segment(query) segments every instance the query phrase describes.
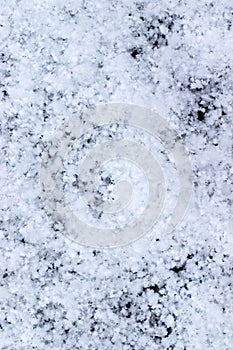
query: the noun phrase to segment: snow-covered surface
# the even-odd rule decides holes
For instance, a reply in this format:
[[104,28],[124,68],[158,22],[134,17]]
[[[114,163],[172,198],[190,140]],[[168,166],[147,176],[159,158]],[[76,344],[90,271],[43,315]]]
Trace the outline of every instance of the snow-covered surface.
[[[163,0],[158,2],[61,0],[44,1],[28,0],[0,0],[0,66],[1,102],[0,107],[1,129],[0,148],[1,174],[0,267],[1,271],[0,292],[1,309],[0,318],[0,349],[5,350],[52,349],[95,349],[102,350],[117,349],[233,350],[233,287],[232,184],[233,42],[233,5],[230,0],[210,1]],[[69,240],[57,230],[56,224],[49,218],[43,208],[39,183],[39,175],[42,153],[51,137],[52,132],[74,113],[78,113],[84,108],[110,102],[116,102],[140,105],[150,108],[165,118],[182,136],[188,151],[193,171],[193,194],[188,213],[180,226],[171,235],[161,235],[157,226],[157,236],[150,233],[134,243],[125,247],[111,250],[101,250],[84,247]],[[72,169],[69,173],[69,160],[75,155],[72,149],[66,163],[67,175],[67,198],[72,183]],[[162,160],[166,166],[166,155]]]

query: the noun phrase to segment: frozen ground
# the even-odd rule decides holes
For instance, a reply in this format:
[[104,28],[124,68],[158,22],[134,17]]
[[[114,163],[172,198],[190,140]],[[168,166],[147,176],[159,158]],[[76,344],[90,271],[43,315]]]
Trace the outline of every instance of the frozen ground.
[[[142,1],[28,0],[0,0],[0,103],[1,136],[0,140],[1,164],[1,210],[0,299],[1,303],[0,324],[0,349],[7,350],[51,349],[132,350],[156,349],[175,350],[233,350],[233,285],[232,189],[233,35],[233,3],[229,0],[212,1],[202,0],[189,1],[181,0]],[[53,132],[63,121],[84,108],[110,102],[137,104],[150,108],[160,114],[176,128],[186,144],[193,170],[193,194],[188,213],[179,228],[169,235],[160,234],[159,227],[136,242],[123,248],[108,250],[86,248],[69,240],[57,230],[56,226],[43,209],[39,184],[39,175],[42,153]],[[74,194],[69,192],[75,180],[68,164],[74,155],[73,149],[66,162],[68,200],[75,202]],[[77,154],[81,157],[82,146],[79,142]],[[88,147],[88,140],[84,138],[81,142]],[[93,143],[100,137],[96,131]]]

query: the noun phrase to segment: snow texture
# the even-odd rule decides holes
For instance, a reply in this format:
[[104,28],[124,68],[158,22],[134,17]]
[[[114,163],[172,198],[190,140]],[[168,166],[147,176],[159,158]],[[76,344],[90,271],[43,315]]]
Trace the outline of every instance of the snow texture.
[[[76,349],[85,350],[163,350],[233,350],[233,270],[232,202],[233,186],[232,150],[233,74],[233,3],[229,0],[164,0],[158,1],[96,0],[0,0],[0,153],[1,216],[0,221],[1,252],[0,257],[0,350],[71,350]],[[112,102],[141,105],[156,111],[174,126],[183,139],[188,151],[193,171],[193,193],[189,210],[181,225],[170,235],[161,235],[159,227],[131,245],[111,250],[101,250],[84,247],[73,242],[62,235],[43,209],[39,183],[39,174],[42,155],[53,131],[72,115],[88,107]],[[64,185],[67,189],[68,200],[75,203],[75,171],[68,165],[76,153],[72,148],[65,164]],[[113,165],[111,169],[106,169],[101,181],[107,183],[102,195],[113,196],[114,178],[117,174]],[[98,129],[92,134],[76,142],[78,157],[82,157],[82,152],[95,142],[100,142]],[[161,153],[161,163],[173,172],[165,153]],[[126,131],[110,129],[113,136]],[[177,185],[170,176],[170,190]]]

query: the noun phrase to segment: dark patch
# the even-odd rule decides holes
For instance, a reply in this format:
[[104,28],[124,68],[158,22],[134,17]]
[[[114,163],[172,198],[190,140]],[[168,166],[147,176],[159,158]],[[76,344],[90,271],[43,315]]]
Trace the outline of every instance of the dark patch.
[[54,263],[50,263],[52,264],[48,266],[48,270],[52,270],[52,271],[56,270],[57,272],[58,268],[59,267],[55,267]]
[[144,3],[138,3],[137,5],[137,9],[139,12],[144,10]]
[[74,174],[75,181],[72,182],[72,186],[77,188],[78,189],[79,188],[79,184],[78,175],[76,174]]
[[[198,130],[198,132],[206,133],[206,128],[201,128],[201,125],[205,123],[205,122],[209,116],[211,111],[217,110],[219,111],[219,115],[214,122],[213,125],[214,128],[218,129],[222,126],[223,122],[223,117],[226,113],[222,105],[219,107],[218,99],[222,92],[222,88],[224,79],[227,78],[228,71],[226,67],[226,72],[223,77],[223,75],[219,75],[214,72],[212,78],[197,78],[194,76],[189,76],[186,82],[181,82],[175,79],[176,86],[180,85],[179,86],[180,91],[190,91],[190,101],[188,101],[187,110],[187,123]],[[201,122],[196,124],[196,121]]]
[[97,322],[96,321],[94,322],[90,325],[90,331],[93,332],[96,330]]
[[153,313],[152,313],[149,319],[149,323],[150,327],[153,327],[158,326],[159,320],[160,319],[158,315]]
[[223,116],[225,116],[227,114],[222,107],[221,114]]
[[160,288],[159,288],[157,284],[153,285],[147,287],[143,287],[143,292],[147,290],[151,290],[155,293],[159,293]]
[[187,257],[187,259],[192,259],[194,256],[194,254],[188,254]]
[[122,317],[129,318],[132,316],[131,308],[132,304],[132,301],[128,299],[124,294],[120,299],[117,304],[117,306],[114,306],[112,309],[113,312],[121,315]]
[[205,119],[205,113],[203,111],[199,110],[197,113],[197,119],[200,121],[204,121]]
[[8,92],[6,90],[2,90],[3,96],[5,98],[9,96]]
[[43,108],[42,113],[43,115],[43,119],[45,123],[46,121],[49,117],[49,115],[46,110],[47,109]]
[[[58,225],[61,223],[59,222],[54,222],[52,226],[52,229],[56,232],[60,232],[61,230],[57,228],[57,224]],[[46,257],[42,258],[45,260],[46,260]]]
[[[164,46],[168,46],[168,39],[171,32],[174,26],[177,21],[182,19],[182,17],[166,12],[160,14],[161,15],[148,18],[143,15],[139,17],[138,23],[135,23],[135,27],[133,27],[133,33],[135,37],[144,37],[146,41],[145,44],[147,48],[151,48],[153,50],[158,49]],[[161,25],[165,26],[167,30],[167,34],[164,34],[161,30]]]
[[154,339],[157,340],[161,341],[163,338],[167,338],[173,331],[174,330],[170,327],[166,327],[168,326],[163,322],[160,321],[160,316],[154,313],[152,313],[150,317],[149,322],[150,327],[155,328],[161,326],[165,327],[167,332],[165,335],[161,336],[154,336]]
[[133,48],[130,53],[133,58],[136,59],[137,59],[137,56],[142,54],[142,48]]
[[106,177],[105,180],[106,184],[109,185],[114,183],[110,177]]
[[4,53],[2,53],[1,56],[1,61],[2,63],[6,63],[8,59]]
[[167,330],[167,335],[164,337],[168,337],[172,332],[173,331],[171,327],[168,327]]
[[180,266],[176,266],[170,269],[172,271],[178,274],[180,272],[184,270],[185,270],[186,264],[186,262]]

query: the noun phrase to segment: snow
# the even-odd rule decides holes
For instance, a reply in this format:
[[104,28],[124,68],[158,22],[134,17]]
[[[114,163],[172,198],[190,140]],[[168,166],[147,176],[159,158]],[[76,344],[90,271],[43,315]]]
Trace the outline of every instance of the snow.
[[[233,8],[229,0],[212,1],[206,0],[188,2],[184,0],[138,1],[45,0],[41,2],[34,0],[2,0],[0,19],[0,163],[1,207],[0,230],[1,249],[0,260],[0,346],[1,350],[16,349],[65,349],[138,350],[151,349],[168,350],[202,349],[233,350],[232,240],[232,121],[233,63],[232,47],[233,29]],[[85,247],[67,238],[60,224],[47,215],[40,187],[40,171],[42,160],[54,132],[73,116],[98,105],[119,103],[142,106],[158,114],[180,134],[187,150],[192,170],[192,196],[184,220],[168,235],[164,227],[173,209],[179,190],[176,164],[165,144],[133,127],[95,129],[86,134],[71,147],[64,164],[64,183],[67,199],[75,205],[75,192],[70,193],[77,165],[72,163],[76,156],[77,163],[94,146],[106,140],[110,133],[112,138],[123,136],[135,140],[154,154],[163,171],[166,185],[166,200],[160,218],[152,229],[134,242],[125,246],[111,249]],[[143,181],[143,172],[133,167],[125,169],[125,179],[133,178],[132,185],[136,186],[133,207],[139,213],[145,201],[146,185]],[[120,178],[124,164],[112,161],[104,169],[104,179]],[[101,184],[105,199],[117,192],[114,184]],[[139,198],[142,188],[145,194]]]

